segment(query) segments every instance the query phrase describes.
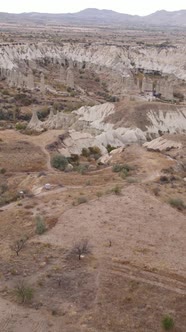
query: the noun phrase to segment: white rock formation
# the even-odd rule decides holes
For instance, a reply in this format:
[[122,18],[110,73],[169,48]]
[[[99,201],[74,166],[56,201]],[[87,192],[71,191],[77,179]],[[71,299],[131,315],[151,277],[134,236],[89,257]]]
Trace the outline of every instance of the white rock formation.
[[122,154],[121,153],[124,151],[124,147],[119,147],[121,148],[117,148],[113,150],[109,153],[107,153],[99,158],[98,160],[98,164],[99,163],[106,165],[110,164],[110,163],[112,160],[114,156],[118,156]]
[[28,129],[32,129],[37,131],[41,131],[43,130],[42,125],[43,123],[38,119],[37,112],[36,110],[31,111],[33,112],[32,117],[28,125]]
[[51,108],[50,113],[48,119],[44,122],[42,124],[44,129],[62,129],[67,130],[76,122],[77,116],[74,114],[69,114],[61,112],[56,112],[58,113],[54,114],[52,109]]
[[146,126],[147,132],[150,134],[154,134],[158,136],[160,131],[163,133],[169,132],[172,133],[182,133],[186,131],[186,109],[183,108],[182,110],[177,109],[177,111],[169,110],[171,111],[161,111],[163,110],[156,111],[150,110],[147,115],[147,119],[149,120],[150,124],[151,125]]
[[74,131],[70,131],[72,132],[69,132],[69,137],[64,140],[63,142],[70,153],[71,154],[76,154],[80,155],[82,153],[82,149],[91,147],[96,146],[101,150],[102,154],[104,154],[108,151],[106,149],[95,137],[88,133],[82,133]]
[[186,46],[181,44],[176,45],[176,48],[174,47],[163,48],[139,46],[131,46],[128,48],[123,47],[97,44],[93,43],[85,48],[83,44],[81,43],[75,45],[67,42],[62,45],[64,46],[58,46],[45,43],[18,45],[9,45],[0,47],[0,68],[10,69],[11,70],[17,67],[19,62],[26,60],[29,61],[41,60],[45,58],[51,59],[52,63],[58,62],[62,62],[64,58],[80,64],[81,63],[86,62],[87,66],[91,65],[100,68],[108,68],[119,73],[124,77],[130,76],[130,70],[134,68],[142,68],[146,70],[156,70],[165,74],[171,74],[180,79],[186,80],[185,58],[186,50]]
[[97,162],[100,164],[107,165],[109,164],[112,158],[112,156],[108,153],[105,154],[99,158]]
[[91,107],[81,107],[80,109],[69,114],[61,112],[54,114],[51,108],[50,114],[47,120],[43,122],[39,121],[36,113],[34,110],[32,118],[28,126],[28,128],[34,129],[39,131],[45,129],[62,129],[69,132],[69,136],[65,140],[63,149],[67,149],[66,153],[80,154],[83,148],[87,148],[90,146],[97,146],[101,149],[102,153],[105,153],[107,145],[110,145],[116,147],[122,147],[129,143],[145,142],[147,137],[151,137],[158,136],[162,133],[166,132],[175,133],[183,133],[186,129],[186,110],[183,108],[176,110],[175,108],[168,111],[158,110],[150,110],[146,116],[146,123],[148,123],[145,130],[135,127],[131,127],[131,128],[118,125],[108,122],[108,116],[115,113],[115,108],[114,104],[108,103],[98,105]]
[[104,122],[105,118],[114,113],[115,113],[115,108],[114,104],[110,103],[105,103],[105,104],[93,106],[93,107],[88,106],[84,106],[82,107],[78,110],[72,112],[79,116],[79,121],[84,121],[88,122],[90,126],[99,130],[108,130],[113,128],[113,124]]
[[147,150],[160,151],[169,151],[169,150],[174,148],[178,149],[182,147],[182,144],[179,142],[174,141],[170,140],[168,140],[162,137],[159,137],[149,142],[144,143],[143,146],[147,148]]

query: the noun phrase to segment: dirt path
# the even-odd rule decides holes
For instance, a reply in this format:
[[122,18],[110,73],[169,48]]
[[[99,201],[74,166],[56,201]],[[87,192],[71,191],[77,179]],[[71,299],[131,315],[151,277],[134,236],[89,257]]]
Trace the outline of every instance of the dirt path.
[[125,276],[130,279],[133,280],[151,285],[156,286],[159,288],[163,288],[170,291],[177,293],[181,295],[186,295],[186,280],[185,278],[185,282],[181,282],[173,278],[163,276],[160,274],[142,270],[138,269],[140,268],[135,268],[131,266],[117,263],[113,263],[108,269],[109,269],[109,273],[113,273],[113,275],[118,275]]

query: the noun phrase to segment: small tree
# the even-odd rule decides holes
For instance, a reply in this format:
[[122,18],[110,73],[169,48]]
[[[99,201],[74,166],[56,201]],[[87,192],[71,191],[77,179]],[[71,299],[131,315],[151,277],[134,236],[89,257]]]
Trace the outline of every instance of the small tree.
[[90,243],[89,245],[89,240],[87,239],[82,239],[81,241],[75,244],[72,250],[72,253],[76,255],[78,255],[79,260],[81,260],[81,256],[85,254],[90,254],[91,252]]
[[27,237],[23,238],[22,238],[16,241],[11,245],[11,249],[16,252],[17,256],[19,256],[19,252],[24,248],[25,244],[28,239]]

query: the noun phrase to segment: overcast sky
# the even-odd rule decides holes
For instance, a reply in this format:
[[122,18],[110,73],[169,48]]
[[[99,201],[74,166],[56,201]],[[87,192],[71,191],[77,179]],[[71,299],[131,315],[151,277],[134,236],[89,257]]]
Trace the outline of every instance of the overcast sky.
[[9,12],[13,13],[28,12],[32,12],[59,13],[76,12],[86,8],[112,9],[119,12],[131,14],[145,15],[161,9],[164,9],[172,11],[175,10],[186,9],[186,0],[158,0],[154,1],[146,0],[86,0],[31,0],[28,1],[24,0],[0,0],[0,12]]

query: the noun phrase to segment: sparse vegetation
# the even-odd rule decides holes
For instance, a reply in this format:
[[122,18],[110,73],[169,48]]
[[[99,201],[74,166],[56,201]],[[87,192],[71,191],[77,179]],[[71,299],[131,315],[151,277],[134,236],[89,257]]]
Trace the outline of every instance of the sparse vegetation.
[[86,173],[88,169],[88,165],[84,164],[81,164],[76,167],[75,166],[75,170],[79,173],[82,174],[82,175]]
[[28,125],[21,123],[16,123],[16,127],[15,125],[16,130],[19,130],[17,131],[21,130],[25,130],[27,126]]
[[[0,321],[1,329],[30,332],[39,329],[74,331],[87,330],[108,332],[129,331],[152,332],[185,330],[186,322],[183,291],[185,266],[184,258],[185,194],[186,175],[185,154],[185,138],[181,119],[168,128],[177,113],[182,120],[186,102],[184,73],[183,52],[180,56],[180,63],[173,61],[178,68],[179,76],[166,74],[160,63],[161,72],[141,67],[150,52],[151,64],[158,55],[159,63],[165,60],[166,54],[176,52],[175,59],[179,58],[179,48],[185,45],[181,29],[174,33],[174,28],[168,33],[169,27],[161,30],[157,26],[150,29],[142,25],[140,29],[118,26],[113,29],[105,23],[95,29],[96,21],[83,27],[70,24],[67,29],[59,24],[57,14],[50,25],[43,26],[44,20],[31,14],[38,23],[34,30],[30,23],[24,26],[14,22],[14,30],[3,15],[3,26],[0,36],[0,56],[2,64],[12,62],[12,70],[1,70],[0,85],[0,220],[1,257],[0,264],[0,305],[2,313]],[[149,142],[157,136],[174,141],[177,148],[159,152],[143,145],[144,134]],[[174,50],[155,46],[171,39],[179,41]],[[40,126],[36,117],[31,127],[36,129],[23,129],[31,119],[32,111],[37,110],[39,121],[47,121]],[[35,89],[27,89],[28,82],[32,70]],[[45,76],[45,93],[42,88],[41,73]],[[173,92],[176,100],[163,100],[165,94],[170,99]],[[146,49],[146,41],[152,43],[153,49]],[[173,236],[169,239],[164,235],[168,229]],[[75,89],[69,88],[70,80],[74,80]],[[143,63],[136,60],[145,54]],[[25,243],[24,234],[29,234],[29,240]],[[1,44],[8,35],[7,42],[12,45]],[[139,142],[127,144],[133,138]],[[103,152],[107,154],[97,162]],[[111,64],[116,60],[114,71]],[[147,101],[154,95],[153,102]],[[103,104],[108,101],[116,104]],[[174,94],[180,92],[184,97]],[[66,71],[70,66],[71,74]],[[80,61],[86,58],[86,64]],[[174,103],[183,103],[177,107]],[[29,308],[24,308],[28,302]],[[95,105],[93,110],[88,108]]]
[[6,169],[4,168],[0,168],[0,174],[5,174],[6,173]]
[[14,293],[16,297],[18,302],[22,304],[30,303],[33,297],[34,292],[32,288],[24,283],[25,282],[21,282],[15,287],[14,292]]
[[166,176],[164,175],[160,177],[160,182],[163,183],[168,183],[169,182],[169,178]]
[[[16,193],[12,191],[8,190],[8,187],[7,190],[2,193],[1,192],[0,199],[0,206],[4,206],[5,205],[15,201],[19,198],[18,193]],[[2,189],[5,190],[5,187]]]
[[186,207],[182,199],[178,198],[170,198],[169,200],[169,204],[173,207],[178,208],[176,209],[181,210],[185,208]]
[[81,196],[77,198],[77,205],[83,204],[87,202],[87,198],[85,196]]
[[164,329],[164,330],[169,331],[173,329],[174,325],[174,321],[172,317],[168,315],[166,315],[163,319],[162,321],[162,325]]
[[100,158],[101,156],[101,151],[99,147],[95,146],[87,148],[83,148],[82,151],[82,156],[83,156],[87,158],[91,157],[95,159],[96,160]]
[[118,175],[120,175],[122,179],[125,179],[128,175],[129,177],[130,171],[134,170],[132,169],[134,168],[127,164],[116,164],[114,165],[113,166],[112,171],[117,173],[121,173]]
[[113,188],[112,188],[111,192],[112,192],[116,195],[121,195],[121,187],[117,185]]
[[65,170],[68,164],[68,162],[67,158],[59,154],[58,154],[54,156],[53,157],[51,161],[51,163],[52,167],[53,167],[62,171],[66,171]]
[[41,216],[37,216],[36,219],[36,234],[41,235],[46,231],[46,225],[42,217]]
[[103,196],[103,192],[99,191],[96,193],[96,196],[99,198]]
[[133,177],[127,177],[127,182],[131,184],[139,182],[138,181],[138,179]]
[[88,148],[83,148],[82,150],[82,154],[81,152],[82,156],[87,157],[91,156],[90,155],[90,152]]
[[28,237],[24,237],[16,241],[11,245],[11,249],[18,255],[16,256],[19,256],[19,252],[25,247],[26,242],[28,239]]
[[91,247],[89,243],[89,240],[87,239],[82,239],[81,241],[76,243],[73,248],[72,250],[72,254],[73,254],[77,255],[79,260],[81,260],[81,259],[83,255],[87,255],[91,253]]
[[115,172],[119,173],[120,172],[127,172],[127,173],[133,169],[130,165],[126,164],[116,164],[114,165],[113,166],[112,171]]
[[117,148],[113,146],[112,147],[109,143],[106,148],[107,148],[107,152],[109,153]]

